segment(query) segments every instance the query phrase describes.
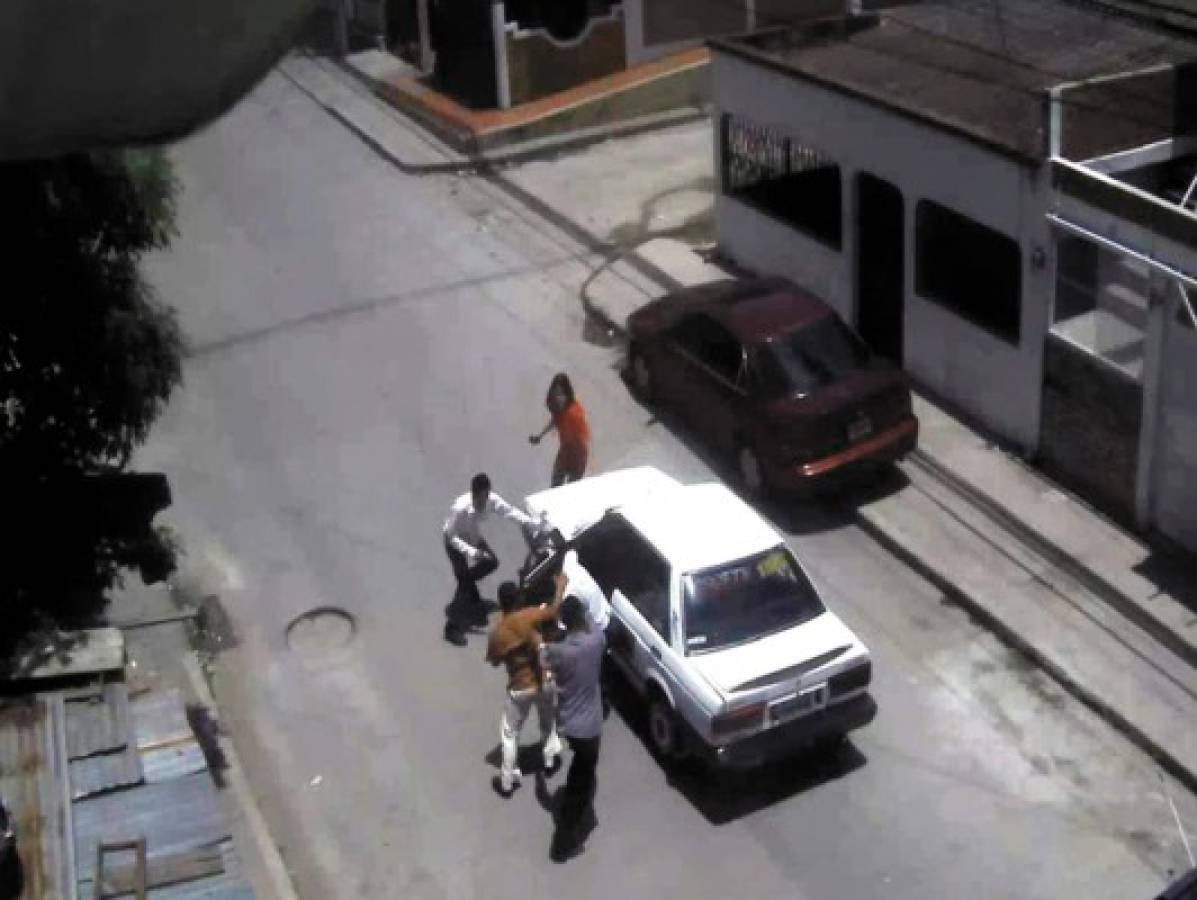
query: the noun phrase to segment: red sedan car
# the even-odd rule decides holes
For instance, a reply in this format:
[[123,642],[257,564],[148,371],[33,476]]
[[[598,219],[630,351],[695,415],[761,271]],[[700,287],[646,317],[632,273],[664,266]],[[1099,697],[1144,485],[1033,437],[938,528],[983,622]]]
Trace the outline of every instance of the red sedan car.
[[744,489],[753,494],[768,488],[799,490],[829,481],[833,475],[866,462],[891,462],[910,452],[917,443],[918,421],[912,413],[909,381],[902,371],[873,353],[827,304],[790,282],[779,279],[719,282],[675,292],[646,305],[629,317],[629,374],[633,388],[644,400],[667,402],[725,453],[734,458]]

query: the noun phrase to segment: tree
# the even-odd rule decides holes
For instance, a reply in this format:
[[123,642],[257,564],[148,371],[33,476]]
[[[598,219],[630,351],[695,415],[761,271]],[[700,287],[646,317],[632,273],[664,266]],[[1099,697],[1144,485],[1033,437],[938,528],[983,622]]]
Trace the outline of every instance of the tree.
[[97,503],[97,486],[123,484],[112,476],[123,471],[181,379],[181,337],[174,314],[158,300],[139,271],[144,254],[167,246],[175,232],[176,181],[165,153],[155,150],[94,152],[53,159],[0,164],[0,239],[9,289],[0,307],[0,474],[7,486],[3,495],[17,535],[9,563],[0,572],[0,609],[9,621],[35,610],[62,616],[94,611],[122,565],[134,563],[153,537],[144,529],[115,529],[97,507],[112,508],[112,499]]

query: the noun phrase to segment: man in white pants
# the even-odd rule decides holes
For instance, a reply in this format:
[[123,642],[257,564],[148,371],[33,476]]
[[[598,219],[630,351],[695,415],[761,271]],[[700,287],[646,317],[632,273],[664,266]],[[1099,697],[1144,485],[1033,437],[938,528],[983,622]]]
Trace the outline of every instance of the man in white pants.
[[536,707],[541,731],[544,768],[547,774],[555,773],[560,761],[561,745],[555,722],[555,695],[550,681],[540,662],[541,637],[537,626],[556,617],[565,583],[564,576],[557,575],[555,599],[551,604],[516,610],[519,594],[517,586],[511,582],[503,582],[498,593],[501,615],[489,634],[487,661],[496,666],[503,662],[508,671],[508,686],[500,733],[501,757],[500,773],[494,783],[496,792],[508,799],[523,779],[517,765],[520,732],[533,705]]

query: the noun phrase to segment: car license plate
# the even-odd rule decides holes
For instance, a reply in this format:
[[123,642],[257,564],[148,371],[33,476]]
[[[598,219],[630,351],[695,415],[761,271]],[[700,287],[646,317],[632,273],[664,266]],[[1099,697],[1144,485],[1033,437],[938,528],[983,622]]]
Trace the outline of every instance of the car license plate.
[[872,423],[866,416],[861,416],[849,424],[847,430],[847,435],[850,442],[855,442],[863,439],[869,436],[872,432]]
[[815,711],[822,708],[826,705],[827,693],[827,687],[825,683],[814,687],[782,697],[770,704],[771,719],[776,722]]

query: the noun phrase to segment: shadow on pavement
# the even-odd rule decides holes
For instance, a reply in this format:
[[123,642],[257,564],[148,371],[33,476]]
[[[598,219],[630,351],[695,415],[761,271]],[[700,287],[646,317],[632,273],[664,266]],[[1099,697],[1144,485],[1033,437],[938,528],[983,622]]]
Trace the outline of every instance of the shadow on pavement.
[[1147,558],[1133,568],[1135,572],[1155,585],[1160,592],[1167,594],[1192,612],[1197,613],[1197,561],[1197,556],[1190,555],[1178,550],[1174,552],[1154,550]]
[[445,621],[459,626],[463,634],[487,634],[489,630],[489,621],[491,614],[498,610],[498,605],[494,600],[484,599],[479,603],[473,601],[459,591],[455,591],[454,595],[444,609]]
[[[661,763],[668,784],[683,795],[710,824],[724,825],[854,772],[866,765],[867,759],[851,741],[846,740],[832,748],[801,752],[748,771],[720,771],[692,760],[677,764]],[[609,681],[609,695],[612,706],[643,746],[647,754],[653,754],[648,735],[645,707],[633,688],[618,674]]]

